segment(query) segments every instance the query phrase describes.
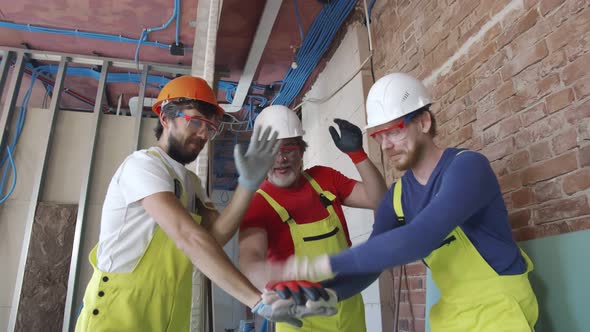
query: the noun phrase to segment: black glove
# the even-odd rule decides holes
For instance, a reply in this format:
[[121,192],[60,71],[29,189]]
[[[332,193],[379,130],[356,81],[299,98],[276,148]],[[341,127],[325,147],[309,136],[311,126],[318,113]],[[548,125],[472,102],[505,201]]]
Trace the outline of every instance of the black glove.
[[336,129],[332,126],[329,127],[329,130],[332,137],[336,146],[344,153],[355,152],[363,149],[363,138],[361,129],[355,125],[345,120],[341,119],[334,119],[334,121],[339,127],[341,135],[339,135]]
[[291,281],[286,281],[277,283],[273,285],[268,285],[267,288],[274,291],[283,299],[293,298],[297,305],[305,305],[308,299],[312,301],[318,301],[320,298],[326,301],[330,300],[330,296],[324,287],[320,284],[303,280],[293,280]]

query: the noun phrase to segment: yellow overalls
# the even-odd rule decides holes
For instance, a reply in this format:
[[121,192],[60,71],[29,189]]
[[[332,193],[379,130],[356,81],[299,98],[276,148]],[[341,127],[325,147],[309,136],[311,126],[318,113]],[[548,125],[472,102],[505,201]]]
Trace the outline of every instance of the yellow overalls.
[[[528,273],[533,270],[533,263],[521,248],[521,253],[527,263],[527,270],[521,275],[498,275],[483,258],[460,227],[456,227],[445,239],[439,248],[426,257],[424,261],[431,270],[433,278],[441,294],[440,300],[430,309],[430,324],[432,332],[460,332],[464,331],[485,332],[513,331],[518,332],[532,331],[538,317],[538,304],[528,278]],[[402,205],[402,180],[394,182],[393,205],[399,222],[404,223],[404,215]]]
[[[294,245],[295,255],[313,257],[323,254],[335,254],[348,248],[347,240],[343,230],[341,222],[332,205],[336,195],[328,191],[324,191],[312,177],[303,171],[303,175],[318,194],[330,215],[326,218],[312,223],[298,224],[292,219],[287,210],[278,203],[267,193],[260,189],[256,192],[262,195],[289,227]],[[276,323],[276,332],[287,332],[291,331],[304,332],[366,332],[363,300],[361,294],[357,295],[338,303],[338,314],[330,317],[311,317],[303,319],[303,328],[296,328],[286,323]]]
[[[164,233],[160,227],[156,226],[153,237],[143,255],[132,272],[126,273],[109,273],[98,270],[96,266],[97,245],[88,256],[95,271],[84,294],[84,304],[76,325],[76,332],[127,331],[168,331],[172,332],[189,331],[192,294],[192,280],[193,266],[190,260],[178,249],[173,241]],[[148,152],[160,158],[175,181],[175,189],[179,189],[177,195],[184,206],[188,208],[189,204],[186,190],[174,171],[166,164],[157,152],[148,149]],[[195,174],[189,172],[196,193],[200,182]],[[201,216],[193,212],[189,213],[197,223],[201,223]],[[195,200],[199,199],[195,193]]]

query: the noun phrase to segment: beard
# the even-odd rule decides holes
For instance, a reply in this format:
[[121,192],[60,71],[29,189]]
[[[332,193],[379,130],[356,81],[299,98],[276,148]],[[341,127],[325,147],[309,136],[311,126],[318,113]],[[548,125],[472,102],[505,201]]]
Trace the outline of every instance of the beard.
[[201,139],[197,139],[189,142],[195,143],[200,147],[194,152],[188,151],[182,143],[177,138],[172,135],[168,136],[168,155],[173,159],[183,165],[189,164],[195,160],[202,149],[206,142]]
[[288,174],[284,175],[278,176],[274,174],[274,171],[268,172],[270,173],[266,176],[268,177],[268,181],[274,185],[281,188],[285,188],[290,187],[294,183],[297,178],[297,174],[293,171],[291,170]]
[[405,171],[409,169],[414,167],[422,157],[425,145],[421,141],[417,141],[413,148],[405,152],[394,154],[401,156],[396,160],[392,161],[394,167],[399,171]]

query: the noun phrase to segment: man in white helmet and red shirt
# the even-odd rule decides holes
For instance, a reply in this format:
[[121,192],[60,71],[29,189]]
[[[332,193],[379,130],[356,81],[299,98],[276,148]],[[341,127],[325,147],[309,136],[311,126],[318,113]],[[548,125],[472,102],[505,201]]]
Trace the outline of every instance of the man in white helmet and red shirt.
[[[334,119],[340,130],[340,135],[334,127],[330,127],[330,132],[337,147],[351,158],[362,178],[362,182],[351,179],[330,167],[318,166],[303,170],[303,156],[307,146],[303,138],[304,133],[301,122],[295,112],[284,106],[276,105],[265,108],[256,118],[255,127],[272,125],[279,134],[280,149],[266,179],[257,191],[244,217],[240,232],[240,268],[260,290],[269,281],[264,266],[265,261],[282,262],[292,255],[313,256],[335,254],[350,247],[351,243],[342,206],[375,209],[386,189],[383,178],[364,151],[362,145],[362,132],[358,127],[344,120]],[[303,318],[303,328],[297,329],[285,324],[277,324],[277,331],[336,331],[359,332],[365,331],[364,308],[362,297],[358,294],[338,304],[338,314],[330,317]],[[284,291],[288,286],[302,292],[312,290],[314,286],[304,282],[293,282],[281,285]]]
[[329,285],[341,300],[359,292],[385,269],[422,259],[432,273],[433,278],[441,293],[441,298],[430,310],[430,325],[433,332],[450,331],[532,331],[538,317],[538,304],[527,275],[533,268],[532,262],[513,240],[507,212],[498,181],[486,157],[480,153],[456,148],[443,148],[436,145],[433,139],[436,132],[435,119],[429,109],[432,100],[425,86],[418,80],[406,74],[394,73],[381,78],[372,87],[367,98],[368,132],[379,144],[398,170],[407,172],[393,184],[378,207],[372,234],[366,243],[336,255],[324,255],[312,258],[292,257],[282,267],[286,269],[273,277],[277,279],[324,279],[337,275],[338,282]]

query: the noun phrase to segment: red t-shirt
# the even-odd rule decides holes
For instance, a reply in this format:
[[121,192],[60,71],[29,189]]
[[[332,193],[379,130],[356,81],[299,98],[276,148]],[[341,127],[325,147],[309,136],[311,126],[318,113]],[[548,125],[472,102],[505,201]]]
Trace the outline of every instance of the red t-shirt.
[[[252,228],[260,228],[266,230],[268,243],[267,259],[271,261],[282,261],[294,254],[294,245],[291,236],[289,226],[283,222],[278,214],[262,195],[256,193],[243,219],[241,230]],[[270,195],[274,200],[286,209],[298,225],[322,220],[329,216],[329,212],[322,203],[319,195],[302,175],[296,187],[287,189],[277,187],[266,181],[259,187]],[[332,168],[320,166],[315,166],[305,171],[320,185],[323,190],[332,192],[336,197],[332,205],[341,221],[349,247],[351,243],[348,230],[342,209],[342,202],[352,191],[357,181],[349,178]]]

